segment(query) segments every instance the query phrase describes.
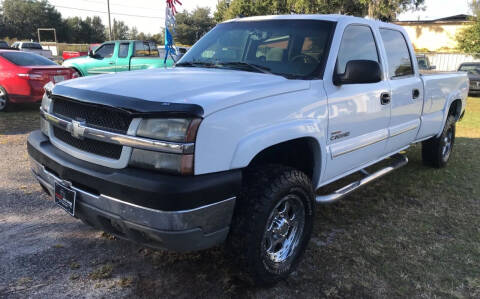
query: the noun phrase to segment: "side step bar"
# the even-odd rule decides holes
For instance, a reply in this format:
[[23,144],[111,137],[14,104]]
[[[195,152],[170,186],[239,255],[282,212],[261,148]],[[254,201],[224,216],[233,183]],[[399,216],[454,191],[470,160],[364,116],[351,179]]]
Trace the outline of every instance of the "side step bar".
[[330,194],[324,195],[317,195],[316,199],[315,199],[317,203],[329,203],[334,202],[349,194],[354,191],[360,187],[393,171],[401,167],[406,165],[408,162],[408,158],[404,155],[400,154],[396,154],[390,158],[394,160],[391,165],[375,172],[371,174],[364,170],[365,169],[359,170],[366,176],[362,179],[354,182],[337,190]]

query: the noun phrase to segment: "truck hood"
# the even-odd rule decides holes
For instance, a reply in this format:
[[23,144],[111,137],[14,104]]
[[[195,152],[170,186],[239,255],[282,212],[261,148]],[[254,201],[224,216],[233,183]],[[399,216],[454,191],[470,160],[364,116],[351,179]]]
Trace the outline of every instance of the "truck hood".
[[59,83],[59,87],[78,90],[80,95],[85,91],[127,97],[153,102],[184,104],[194,104],[202,107],[204,116],[232,106],[259,99],[276,95],[308,89],[310,85],[309,81],[299,80],[289,80],[283,77],[275,75],[233,70],[178,67],[166,69],[154,69],[86,77]]

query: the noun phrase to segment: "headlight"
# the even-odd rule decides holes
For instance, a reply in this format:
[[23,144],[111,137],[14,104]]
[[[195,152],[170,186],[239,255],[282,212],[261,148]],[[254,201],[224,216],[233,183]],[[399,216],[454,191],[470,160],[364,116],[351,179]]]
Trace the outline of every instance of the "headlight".
[[166,119],[144,119],[141,123],[137,131],[137,136],[166,141],[175,142],[194,142],[197,130],[201,120],[199,119],[164,118]]
[[[201,119],[196,118],[192,119],[172,118],[167,118],[163,119],[143,119],[137,130],[136,135],[142,137],[171,142],[184,143],[194,143],[196,138],[197,131],[201,121]],[[169,173],[185,175],[193,175],[194,156],[191,154],[176,154],[151,151],[139,149],[133,149],[130,161],[131,166],[161,171]]]
[[44,93],[41,104],[41,108],[48,113],[51,105],[52,99],[46,94],[48,93]]

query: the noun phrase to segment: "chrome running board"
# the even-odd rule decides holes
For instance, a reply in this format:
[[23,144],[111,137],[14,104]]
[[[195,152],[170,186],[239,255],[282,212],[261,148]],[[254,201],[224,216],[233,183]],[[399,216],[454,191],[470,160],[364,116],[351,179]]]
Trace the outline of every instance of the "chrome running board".
[[317,195],[315,199],[317,203],[329,203],[334,202],[349,194],[354,191],[360,187],[385,175],[401,167],[406,165],[408,163],[408,159],[405,155],[397,154],[389,157],[394,160],[391,165],[375,172],[371,174],[364,169],[359,171],[366,176],[362,179],[354,182],[337,190],[330,194],[324,195]]

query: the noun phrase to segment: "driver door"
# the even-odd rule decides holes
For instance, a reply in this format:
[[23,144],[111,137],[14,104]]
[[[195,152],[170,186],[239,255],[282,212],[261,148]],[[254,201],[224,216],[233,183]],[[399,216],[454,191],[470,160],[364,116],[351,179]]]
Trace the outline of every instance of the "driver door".
[[[328,79],[325,83],[328,99],[328,129],[327,146],[329,154],[327,158],[327,166],[324,180],[332,180],[364,165],[379,159],[385,154],[390,116],[390,104],[382,100],[382,95],[390,93],[388,82],[384,77],[380,82],[374,83],[334,85],[332,80]],[[354,60],[369,60],[378,62],[382,65],[374,33],[370,26],[361,24],[347,26],[343,34],[333,74],[329,74],[332,79],[335,74],[344,74],[347,62]]]
[[116,69],[116,60],[114,57],[115,47],[115,43],[107,43],[102,45],[94,52],[94,56],[91,60],[90,65],[87,69],[88,74],[91,75],[102,74],[115,73]]

